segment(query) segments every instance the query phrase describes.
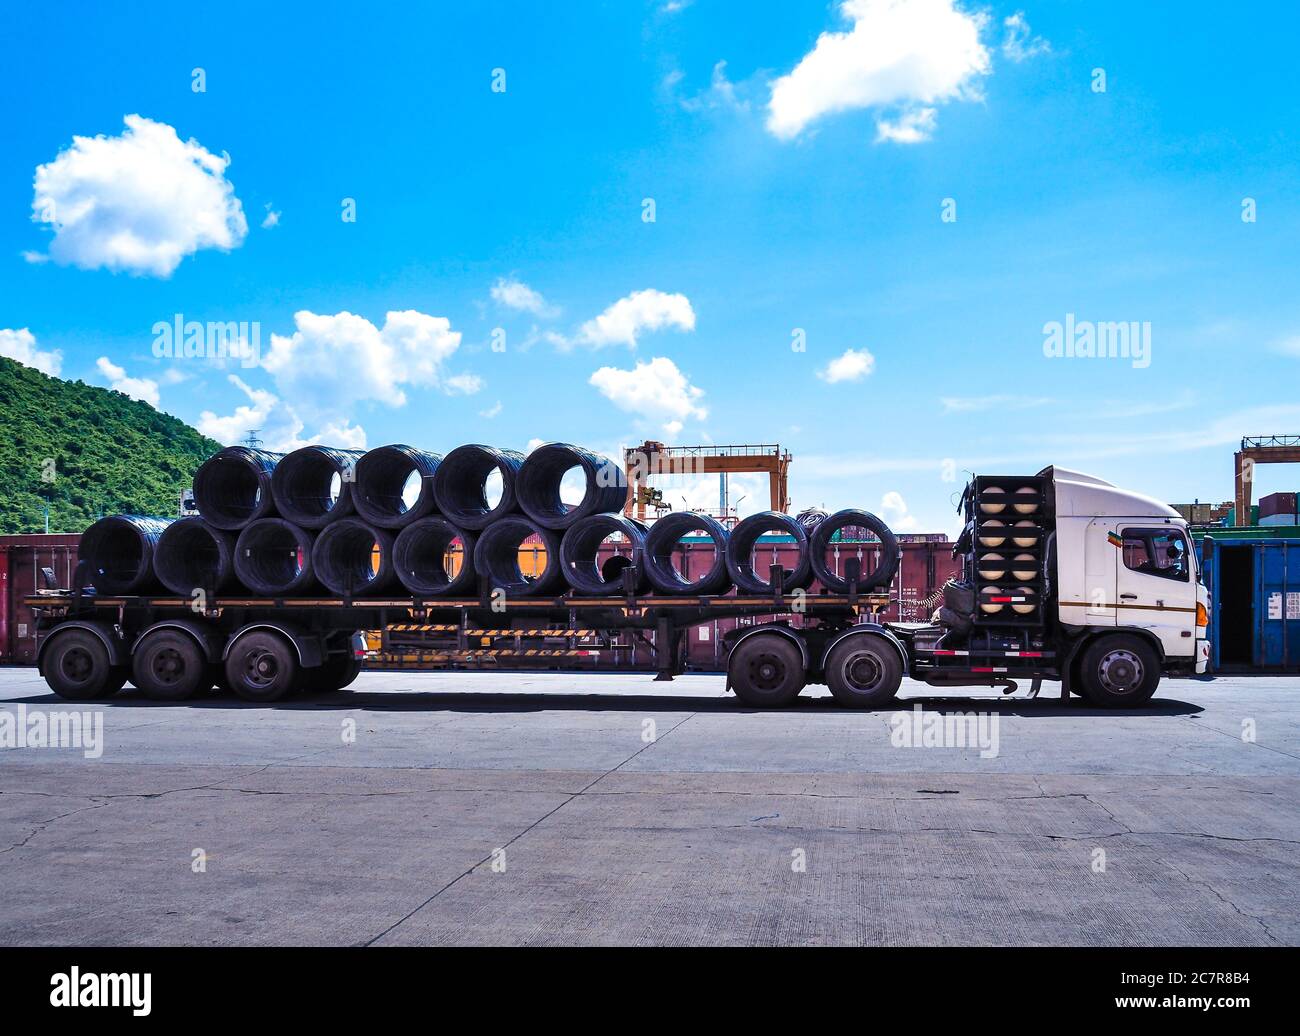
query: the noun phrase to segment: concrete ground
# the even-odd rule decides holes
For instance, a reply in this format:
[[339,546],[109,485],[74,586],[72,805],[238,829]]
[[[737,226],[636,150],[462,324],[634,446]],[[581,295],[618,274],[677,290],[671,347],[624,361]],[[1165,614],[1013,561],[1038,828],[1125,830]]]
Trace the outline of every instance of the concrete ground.
[[[128,690],[90,711],[103,717],[102,757],[72,748],[0,748],[0,944],[555,944],[1296,945],[1300,933],[1300,679],[1270,677],[1167,681],[1150,707],[1129,714],[1097,712],[1049,698],[942,692],[907,682],[899,708],[863,714],[836,709],[822,689],[792,711],[744,710],[713,675],[654,684],[648,676],[366,673],[347,692],[272,708],[218,698],[187,705],[153,705]],[[34,716],[77,707],[53,697],[33,669],[0,669],[0,711]],[[981,747],[906,746],[933,718],[983,713]]]

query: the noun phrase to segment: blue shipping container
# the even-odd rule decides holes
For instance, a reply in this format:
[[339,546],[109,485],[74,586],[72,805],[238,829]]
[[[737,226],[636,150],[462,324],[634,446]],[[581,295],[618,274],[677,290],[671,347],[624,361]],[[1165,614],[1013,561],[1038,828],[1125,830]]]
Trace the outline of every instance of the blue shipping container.
[[1300,539],[1258,538],[1217,540],[1210,534],[1201,543],[1202,571],[1212,596],[1210,629],[1212,669],[1222,671],[1251,669],[1277,672],[1300,671]]

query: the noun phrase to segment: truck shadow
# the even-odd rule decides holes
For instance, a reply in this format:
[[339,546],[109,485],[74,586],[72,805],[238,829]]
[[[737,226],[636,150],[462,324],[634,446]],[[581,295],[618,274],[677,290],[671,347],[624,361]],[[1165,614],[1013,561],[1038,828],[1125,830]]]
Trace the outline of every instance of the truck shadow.
[[[1012,718],[1051,718],[1085,716],[1099,722],[1138,717],[1180,717],[1202,713],[1203,706],[1177,699],[1155,698],[1140,709],[1104,710],[1085,705],[1078,699],[1010,697],[972,697],[928,695],[905,696],[873,710],[850,710],[839,707],[829,695],[802,697],[792,706],[781,709],[758,709],[747,707],[731,694],[716,696],[661,694],[530,692],[361,691],[309,692],[281,702],[262,705],[246,702],[230,695],[211,695],[183,702],[157,702],[145,698],[129,687],[111,698],[86,704],[117,710],[227,710],[272,709],[285,712],[322,711],[508,713],[544,712],[758,714],[843,718],[873,713],[886,717],[920,707],[927,713],[950,714],[982,713]],[[12,703],[70,706],[52,694],[8,700]]]

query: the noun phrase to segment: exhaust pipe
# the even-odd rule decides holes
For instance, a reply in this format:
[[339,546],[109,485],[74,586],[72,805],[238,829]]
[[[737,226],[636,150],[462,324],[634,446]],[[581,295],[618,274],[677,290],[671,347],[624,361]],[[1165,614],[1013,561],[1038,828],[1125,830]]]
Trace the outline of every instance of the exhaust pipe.
[[272,492],[279,515],[288,521],[305,528],[318,529],[352,513],[356,463],[364,456],[363,451],[338,449],[312,444],[284,456],[275,467],[272,477]]
[[[401,531],[396,538],[393,550],[394,567],[401,583],[412,594],[418,596],[452,596],[476,594],[477,579],[473,558],[476,541],[476,534],[460,529],[442,517],[427,517],[414,522]],[[458,560],[453,552],[457,541],[460,545]]]
[[162,534],[155,547],[154,561],[157,578],[171,592],[186,598],[192,597],[195,590],[216,592],[232,588],[236,583],[234,565],[236,537],[234,533],[214,528],[202,518],[188,517],[172,522]]
[[[518,514],[498,519],[480,534],[474,549],[474,566],[479,576],[487,579],[492,590],[503,590],[507,597],[542,596],[559,596],[567,587],[561,560],[561,539],[558,533]],[[527,540],[534,537],[540,540],[541,557],[534,553],[535,560],[545,562],[540,571],[526,573],[520,560],[520,549]]]
[[237,578],[252,594],[269,597],[299,596],[319,589],[312,562],[313,534],[282,518],[264,518],[249,525],[239,534],[235,549],[235,570]]
[[272,489],[272,473],[283,455],[242,446],[232,446],[219,451],[200,466],[193,477],[193,497],[200,514],[213,528],[237,532],[252,521],[276,515]]
[[732,532],[727,543],[726,562],[728,573],[740,592],[755,594],[771,594],[775,589],[768,580],[760,576],[756,570],[754,552],[760,537],[766,532],[777,532],[791,537],[798,552],[798,559],[794,568],[786,572],[781,592],[786,593],[807,587],[812,579],[808,534],[802,523],[784,512],[766,511],[754,514],[740,522]]
[[[556,530],[567,530],[577,522],[594,514],[620,512],[626,504],[628,489],[625,471],[615,461],[577,446],[563,443],[550,443],[538,447],[529,454],[519,473],[515,489],[521,509],[537,524]],[[584,483],[583,497],[577,504],[566,504],[561,493],[563,480],[572,471],[579,472]]]
[[[646,536],[643,557],[647,577],[652,586],[662,594],[674,596],[691,595],[711,595],[724,593],[731,587],[726,558],[728,533],[718,521],[707,515],[693,512],[672,512],[654,522]],[[697,574],[679,572],[672,558],[684,534],[703,531],[713,542],[714,559],[707,568]],[[682,557],[685,566],[690,555],[683,550]]]
[[[593,595],[619,594],[622,589],[622,571],[631,565],[638,568],[636,592],[643,592],[648,585],[643,560],[646,526],[642,523],[618,514],[595,514],[579,520],[564,533],[561,543],[561,558],[564,576],[570,586],[580,594]],[[614,554],[598,565],[600,547],[609,536],[620,534],[628,547],[628,554]]]
[[397,581],[392,560],[394,538],[392,532],[377,528],[355,517],[349,517],[333,522],[318,535],[312,550],[312,562],[316,576],[325,587],[338,596],[364,596],[380,593],[391,588]]
[[[455,448],[443,458],[434,475],[434,494],[437,510],[454,525],[462,529],[481,530],[497,519],[517,511],[516,494],[516,479],[525,459],[522,453],[478,444],[468,444]],[[501,497],[494,505],[488,501],[486,489],[488,479],[494,472],[499,473],[501,481]]]
[[103,518],[91,525],[82,535],[79,546],[79,559],[86,561],[92,583],[97,594],[110,596],[143,593],[157,588],[158,582],[154,564],[157,545],[163,533],[171,523],[171,519],[132,515],[117,515]]
[[434,512],[433,478],[442,456],[399,444],[377,447],[369,451],[357,462],[352,497],[356,513],[370,524],[383,528],[400,529]]

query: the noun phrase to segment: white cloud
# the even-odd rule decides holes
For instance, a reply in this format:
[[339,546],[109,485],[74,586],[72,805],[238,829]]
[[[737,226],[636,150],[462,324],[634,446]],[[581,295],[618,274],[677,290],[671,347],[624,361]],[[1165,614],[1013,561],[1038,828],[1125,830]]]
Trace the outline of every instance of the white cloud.
[[439,387],[449,394],[476,391],[481,384],[475,376],[466,373],[447,378],[442,367],[460,346],[461,334],[451,329],[449,320],[413,311],[389,311],[382,329],[360,316],[345,311],[323,316],[305,310],[295,314],[296,331],[288,336],[272,334],[262,365],[275,379],[278,390],[296,406],[318,413],[349,412],[358,401],[375,401],[396,407],[406,404],[405,386]]
[[44,351],[36,349],[36,337],[26,328],[20,329],[0,329],[0,355],[17,361],[53,377],[57,377],[61,369],[62,358],[60,350]]
[[874,356],[866,349],[857,350],[850,348],[816,373],[818,377],[831,384],[848,381],[855,382],[873,373],[875,362]]
[[[914,125],[904,134],[919,134],[925,120],[934,121],[922,111],[941,102],[979,97],[978,77],[990,72],[990,56],[980,37],[988,16],[961,11],[955,0],[843,0],[839,13],[853,25],[847,32],[822,32],[813,48],[791,72],[773,82],[767,124],[775,136],[790,140],[822,116],[851,109],[899,109]],[[877,139],[896,140],[898,123],[880,123]]]
[[1005,33],[1001,49],[1003,54],[1011,60],[1018,63],[1051,50],[1050,43],[1042,37],[1034,36],[1023,12],[1018,11],[1004,19]]
[[326,422],[315,436],[305,439],[301,435],[305,425],[295,410],[270,391],[252,387],[235,374],[227,379],[246,396],[249,402],[239,405],[230,415],[220,416],[210,410],[201,412],[197,427],[201,433],[226,444],[235,444],[241,441],[253,430],[257,430],[267,449],[278,452],[287,452],[305,445],[319,443],[344,448],[364,448],[367,443],[364,429],[343,419]]
[[883,495],[881,505],[881,516],[894,532],[910,532],[919,528],[919,522],[909,511],[906,503],[900,492],[890,491]]
[[[1291,356],[1300,357],[1300,334],[1285,337],[1274,344],[1274,350],[1282,354]],[[0,331],[0,337],[6,332]]]
[[1019,410],[1044,406],[1054,402],[1050,397],[1042,397],[995,395],[975,397],[942,397],[941,402],[945,413],[972,412],[981,412],[997,408]]
[[59,264],[168,277],[186,256],[208,247],[228,251],[243,243],[248,225],[232,184],[224,178],[230,157],[214,155],[192,139],[182,142],[172,126],[129,114],[121,136],[74,137],[72,146],[36,170],[32,221],[52,225],[54,232],[48,255]]
[[503,411],[503,403],[499,400],[492,406],[479,412],[479,416],[486,419],[491,419],[496,417]]
[[882,117],[877,120],[877,131],[876,142],[917,143],[929,140],[936,126],[936,110],[932,108],[922,108],[902,113],[894,122]]
[[483,379],[477,375],[470,373],[463,373],[446,378],[444,384],[444,390],[449,394],[471,395],[480,392],[484,385]]
[[[749,101],[738,96],[736,85],[726,75],[726,60],[720,60],[713,67],[709,88],[693,97],[682,98],[679,102],[682,108],[688,111],[727,109],[746,111],[750,108]],[[679,72],[671,75],[665,82],[665,86],[672,91],[683,75]]]
[[680,294],[668,294],[652,288],[633,292],[612,304],[600,314],[582,325],[573,341],[554,336],[553,340],[565,347],[570,347],[575,343],[597,348],[612,345],[623,345],[636,349],[638,335],[645,331],[654,331],[673,326],[682,331],[693,331],[695,326],[695,314],[687,296]]
[[700,402],[704,394],[703,390],[690,384],[686,377],[669,358],[657,357],[647,361],[638,361],[632,370],[604,366],[591,375],[589,382],[620,409],[673,429],[670,435],[681,429],[683,421],[687,419],[704,420],[708,410]]
[[101,374],[109,381],[112,389],[122,393],[133,399],[144,401],[156,408],[160,400],[157,381],[149,379],[128,377],[124,368],[111,362],[108,358],[100,356],[95,364]]
[[279,225],[281,216],[281,212],[273,209],[272,203],[268,203],[264,206],[266,214],[260,226],[265,229],[271,229]]
[[541,317],[549,317],[557,315],[560,310],[548,304],[542,294],[521,281],[511,278],[499,278],[490,289],[492,299],[502,305],[510,309],[531,313]]

